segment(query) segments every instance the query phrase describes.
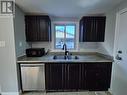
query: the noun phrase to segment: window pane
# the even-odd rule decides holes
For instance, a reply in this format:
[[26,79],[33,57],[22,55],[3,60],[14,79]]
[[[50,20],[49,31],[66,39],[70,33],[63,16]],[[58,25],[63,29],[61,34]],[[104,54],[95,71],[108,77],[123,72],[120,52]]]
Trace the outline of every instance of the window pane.
[[66,41],[67,49],[74,49],[74,42],[75,44],[74,39],[70,38],[66,38]]
[[66,44],[68,49],[74,49],[75,39],[74,41],[75,37],[75,25],[70,25],[66,26],[66,33],[65,31],[66,35]]
[[71,26],[66,26],[66,38],[74,38],[75,36],[75,26],[73,25]]
[[64,35],[65,27],[63,26],[55,26],[56,38],[56,48],[58,48],[59,49],[60,47],[61,49],[64,43]]
[[61,49],[62,48],[64,43],[67,45],[67,49],[74,49],[75,47],[75,25],[56,25],[55,28],[55,48],[57,49]]

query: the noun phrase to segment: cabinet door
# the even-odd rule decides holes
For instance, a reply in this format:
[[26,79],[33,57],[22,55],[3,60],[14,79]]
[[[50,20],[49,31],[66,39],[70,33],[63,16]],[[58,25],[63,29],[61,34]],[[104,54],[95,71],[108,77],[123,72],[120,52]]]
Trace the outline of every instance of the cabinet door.
[[98,90],[96,91],[102,91],[100,90],[104,91],[107,91],[108,89],[108,80],[107,71],[103,70],[86,70],[86,89],[94,91]]
[[85,41],[93,42],[96,41],[97,29],[96,22],[95,18],[89,17],[85,19],[84,23],[85,27],[84,26],[85,35],[84,33],[85,37]]
[[98,30],[94,28],[96,28],[96,22],[94,18],[92,17],[85,17],[79,22],[81,22],[80,25],[81,30],[80,28],[81,32],[80,30],[80,35],[79,39],[80,37],[80,42],[84,42],[84,41],[88,42],[92,42],[96,40],[96,30]]
[[65,84],[67,84],[67,89],[70,90],[68,89],[73,90],[78,90],[80,85],[80,80],[81,74],[80,70],[81,66],[79,62],[79,64],[69,64],[68,63],[67,68],[66,72],[67,70],[66,75],[67,78]]
[[49,91],[59,90],[63,89],[63,65],[61,64],[47,64],[44,66],[46,66],[45,68],[46,72],[45,70],[46,76],[46,90]]
[[104,62],[100,63],[93,63],[91,64],[87,63],[85,64],[86,76],[86,89],[89,90],[94,90],[92,91],[98,90],[107,91],[108,89],[109,88],[110,88],[111,77],[112,63],[110,62]]
[[80,90],[86,90],[86,72],[85,63],[81,65],[81,73],[80,84],[80,88],[79,86]]
[[25,24],[26,28],[25,26],[26,32],[26,41],[29,41],[27,42],[32,41],[37,41],[38,39],[37,35],[38,36],[37,34],[38,32],[37,20],[36,16],[26,16],[25,19]]
[[39,28],[40,29],[39,32],[40,32],[39,35],[40,33],[39,40],[44,41],[50,41],[51,39],[51,28],[50,30],[51,26],[50,28],[51,24],[50,26],[50,20],[46,18],[44,20],[44,17],[38,17],[40,25]]
[[26,41],[30,42],[45,41],[51,41],[51,24],[50,20],[48,16],[27,16],[25,17],[26,31]]
[[80,42],[103,42],[104,40],[104,38],[105,34],[104,36],[105,32],[105,21],[106,17],[83,17],[80,22],[80,29],[79,38]]
[[97,40],[96,38],[97,42],[104,42],[104,37],[105,39],[104,35],[105,37],[105,28],[106,24],[105,26],[106,22],[106,17],[99,17],[95,20],[97,20],[97,25],[98,23],[97,28],[97,38],[96,36]]

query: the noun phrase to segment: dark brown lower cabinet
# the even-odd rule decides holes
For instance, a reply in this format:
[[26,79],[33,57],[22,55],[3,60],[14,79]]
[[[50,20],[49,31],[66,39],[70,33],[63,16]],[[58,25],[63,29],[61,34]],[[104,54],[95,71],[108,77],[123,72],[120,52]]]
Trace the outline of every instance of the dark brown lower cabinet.
[[110,89],[111,72],[112,67],[112,63],[99,63],[101,64],[97,63],[93,63],[93,64],[86,63],[85,66],[85,82],[86,86],[85,84],[86,90],[93,91],[107,91],[108,89],[109,87]]
[[46,84],[46,90],[53,91],[58,90],[62,90],[63,88],[63,64],[46,64],[45,67],[45,74],[46,78],[45,76],[46,80],[45,78]]
[[48,63],[45,65],[46,83],[46,91],[74,91],[81,90],[98,91],[107,91],[110,86],[111,75],[112,63]]
[[102,90],[106,90],[104,91],[108,90],[107,83],[108,85],[107,77],[107,73],[103,70],[86,70],[86,89],[94,91],[93,90],[95,91],[100,90],[98,91]]
[[55,64],[55,63],[50,64],[51,63],[45,65],[46,67],[45,66],[46,81],[46,90],[49,91],[56,91],[56,90],[58,91],[67,90],[65,91],[70,90],[78,90],[79,86],[80,70],[80,65],[78,64],[65,64],[59,63]]
[[80,85],[79,83],[80,81],[81,73],[80,68],[81,70],[81,65],[79,64],[67,64],[67,68],[65,76],[68,78],[65,80],[65,84],[67,84],[67,90],[70,90],[68,89],[73,90],[78,90]]

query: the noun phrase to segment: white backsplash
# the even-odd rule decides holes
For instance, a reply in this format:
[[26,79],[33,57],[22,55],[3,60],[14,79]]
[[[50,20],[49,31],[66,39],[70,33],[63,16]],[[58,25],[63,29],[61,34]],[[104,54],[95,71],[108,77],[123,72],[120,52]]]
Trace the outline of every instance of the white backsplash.
[[[78,44],[78,49],[76,50],[83,52],[96,52],[98,48],[98,44],[95,42],[82,42]],[[52,47],[53,47],[51,42],[33,42],[32,44],[32,48],[45,48],[46,50],[50,49],[50,50],[54,51]]]
[[51,48],[51,42],[33,42],[32,44],[32,48],[45,48],[46,52],[49,48],[51,51],[52,46]]
[[98,48],[98,44],[95,42],[80,42],[78,48],[79,46],[78,50],[80,51],[89,52],[96,52]]

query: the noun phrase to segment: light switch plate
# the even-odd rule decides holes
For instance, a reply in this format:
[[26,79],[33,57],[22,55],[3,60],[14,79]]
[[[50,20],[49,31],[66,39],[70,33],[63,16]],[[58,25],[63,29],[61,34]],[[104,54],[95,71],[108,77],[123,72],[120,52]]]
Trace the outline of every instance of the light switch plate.
[[0,47],[5,47],[5,41],[0,41]]
[[19,42],[19,47],[22,47],[22,42]]

